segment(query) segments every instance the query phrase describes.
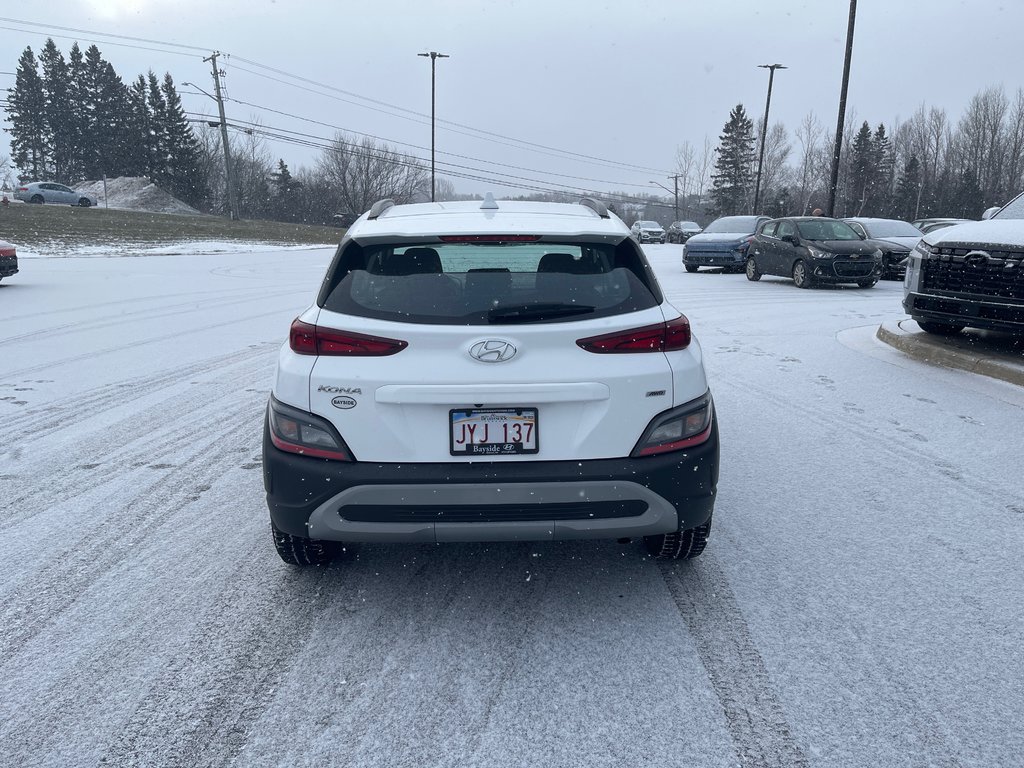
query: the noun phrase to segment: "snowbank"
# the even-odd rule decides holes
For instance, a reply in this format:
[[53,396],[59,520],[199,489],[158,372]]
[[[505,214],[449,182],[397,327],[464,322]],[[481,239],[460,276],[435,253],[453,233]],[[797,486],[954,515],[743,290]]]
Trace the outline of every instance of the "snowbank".
[[174,197],[144,177],[119,177],[106,180],[106,192],[103,180],[86,182],[77,187],[78,191],[93,195],[98,199],[100,207],[105,207],[161,213],[198,214],[197,210]]
[[174,255],[203,255],[244,252],[256,252],[294,250],[305,250],[336,247],[332,244],[316,245],[284,245],[253,241],[179,241],[163,244],[142,244],[124,243],[101,245],[79,246],[70,249],[65,246],[50,248],[36,246],[31,248],[18,246],[17,254],[20,259],[47,258],[89,258],[136,257]]

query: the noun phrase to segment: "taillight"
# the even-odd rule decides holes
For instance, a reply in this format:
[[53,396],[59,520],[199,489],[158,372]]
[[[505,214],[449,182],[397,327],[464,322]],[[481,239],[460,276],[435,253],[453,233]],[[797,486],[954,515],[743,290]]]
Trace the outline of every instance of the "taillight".
[[16,249],[13,247],[0,247],[0,256],[7,257],[11,257],[16,255]]
[[669,322],[609,334],[581,339],[576,342],[583,350],[596,353],[662,352],[686,349],[691,341],[691,331],[687,318],[683,315]]
[[711,434],[714,409],[711,396],[709,392],[702,397],[660,415],[651,422],[632,452],[630,456],[637,457],[660,454],[692,447],[706,442]]
[[17,189],[19,190],[17,191],[26,192],[28,191],[28,187],[21,187]]
[[306,355],[343,356],[385,356],[395,354],[409,346],[407,341],[367,335],[315,326],[296,319],[290,327],[289,347],[296,353]]
[[268,414],[271,442],[280,450],[310,457],[349,461],[354,460],[349,450],[332,425],[324,419],[286,405],[271,397]]

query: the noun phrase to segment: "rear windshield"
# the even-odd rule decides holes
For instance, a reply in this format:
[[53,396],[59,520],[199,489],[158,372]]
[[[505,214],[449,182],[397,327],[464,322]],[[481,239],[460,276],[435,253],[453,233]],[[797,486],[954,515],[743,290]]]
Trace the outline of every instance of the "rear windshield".
[[350,241],[330,276],[323,307],[329,311],[380,319],[431,324],[493,325],[567,321],[621,314],[658,306],[658,289],[649,282],[645,265],[629,245],[562,243],[441,243],[362,246]]

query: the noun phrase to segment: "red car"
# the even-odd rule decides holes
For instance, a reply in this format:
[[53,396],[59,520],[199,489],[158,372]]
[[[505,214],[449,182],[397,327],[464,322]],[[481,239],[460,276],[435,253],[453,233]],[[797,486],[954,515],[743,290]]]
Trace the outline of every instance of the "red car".
[[0,281],[5,277],[11,276],[19,272],[15,246],[8,242],[0,240]]

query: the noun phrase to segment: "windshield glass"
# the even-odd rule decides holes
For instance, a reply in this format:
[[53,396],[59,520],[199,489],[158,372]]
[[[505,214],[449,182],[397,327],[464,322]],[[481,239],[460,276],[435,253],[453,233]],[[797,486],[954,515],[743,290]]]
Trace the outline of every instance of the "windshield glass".
[[827,241],[860,240],[859,236],[849,225],[842,221],[832,219],[801,220],[797,224],[800,235],[803,239],[815,241]]
[[700,225],[695,222],[691,221],[685,221],[680,223],[680,229],[700,229]]
[[644,228],[660,228],[661,225],[654,221],[641,221],[638,225]]
[[920,237],[923,233],[911,224],[901,221],[894,220],[892,221],[868,222],[862,222],[861,224],[869,236],[881,238],[890,237]]
[[761,218],[754,216],[732,216],[717,219],[706,227],[703,231],[704,234],[715,233],[725,233],[752,234]]
[[323,305],[327,310],[365,317],[431,324],[478,325],[568,321],[581,316],[600,317],[654,307],[658,302],[643,280],[643,270],[632,248],[590,243],[436,243],[362,246],[350,243],[332,278],[333,286]]
[[1019,195],[1007,204],[995,214],[992,218],[997,219],[1024,219],[1024,195]]

